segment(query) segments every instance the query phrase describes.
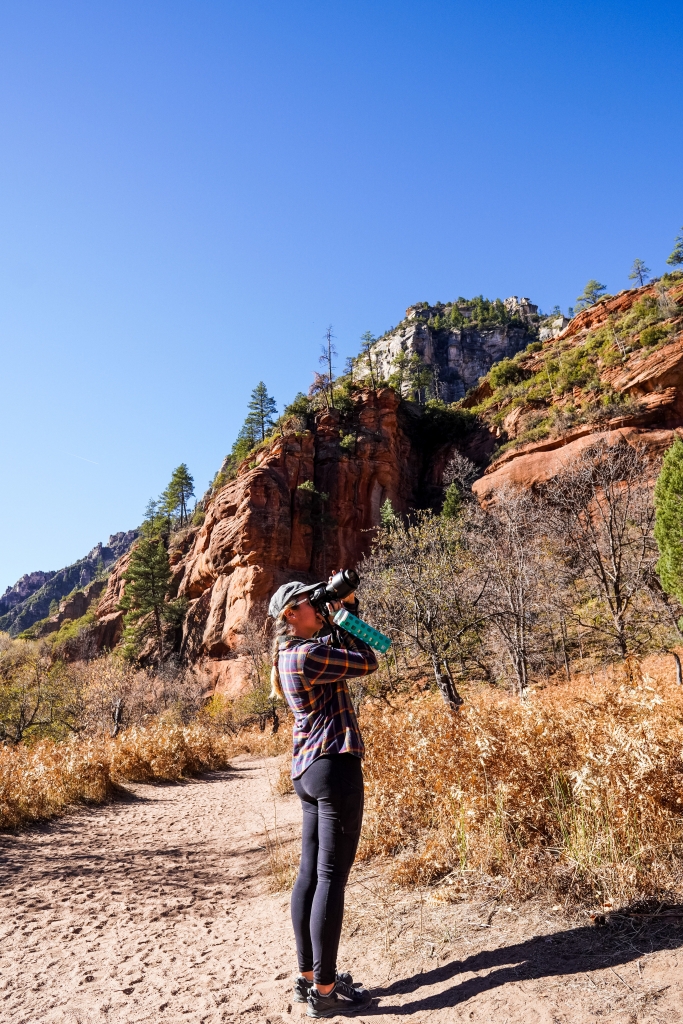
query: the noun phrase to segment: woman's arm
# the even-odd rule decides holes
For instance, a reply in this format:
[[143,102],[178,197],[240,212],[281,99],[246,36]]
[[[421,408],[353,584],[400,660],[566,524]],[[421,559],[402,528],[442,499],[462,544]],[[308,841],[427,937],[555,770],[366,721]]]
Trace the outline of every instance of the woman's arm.
[[324,643],[316,643],[307,649],[303,668],[303,673],[310,684],[332,683],[348,677],[357,677],[372,673],[379,667],[374,651],[360,639],[349,637],[354,641],[353,645],[355,649],[347,649],[331,647]]

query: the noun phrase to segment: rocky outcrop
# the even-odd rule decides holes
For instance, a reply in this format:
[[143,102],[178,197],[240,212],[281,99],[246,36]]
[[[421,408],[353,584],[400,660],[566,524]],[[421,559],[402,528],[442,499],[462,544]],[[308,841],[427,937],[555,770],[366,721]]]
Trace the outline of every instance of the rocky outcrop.
[[[246,649],[247,623],[261,622],[268,598],[281,583],[297,578],[310,583],[341,567],[354,567],[370,546],[386,498],[398,512],[436,503],[453,438],[440,433],[439,419],[431,419],[413,403],[402,401],[392,389],[367,390],[339,410],[320,411],[287,429],[241,465],[237,476],[206,501],[204,523],[174,536],[169,553],[173,574],[172,595],[186,598],[187,608],[180,653],[225,693],[237,693],[251,672]],[[576,317],[560,333],[515,360],[510,386],[482,381],[457,408],[464,423],[477,411],[479,427],[459,437],[458,448],[488,469],[473,488],[482,502],[490,501],[504,484],[528,488],[542,485],[598,438],[611,443],[623,438],[648,450],[653,471],[678,430],[683,433],[683,345],[674,322],[666,336],[672,339],[651,351],[610,352],[583,391],[570,383],[561,395],[550,385],[545,395],[524,397],[523,384],[545,370],[549,347],[558,360],[613,317],[626,313],[644,295],[656,295],[656,290],[640,289],[605,300]],[[526,346],[531,334],[514,339],[509,325],[488,350],[483,335],[467,351],[470,369],[439,347],[445,336],[442,317],[433,328],[423,317],[431,308],[420,305],[398,330],[376,344],[377,358],[391,359],[393,342],[443,370],[450,365],[461,393],[497,360]],[[115,566],[96,612],[99,647],[113,647],[122,633],[123,615],[119,610],[128,558],[124,556]],[[544,416],[546,436],[523,443]],[[519,300],[518,316],[532,308]],[[495,445],[512,444],[496,457]],[[599,391],[598,373],[609,386]],[[550,413],[560,413],[549,430]],[[499,389],[507,396],[496,405]]]
[[98,604],[95,630],[96,644],[99,650],[112,650],[120,640],[123,632],[123,623],[124,613],[118,607],[124,591],[125,583],[123,576],[127,570],[131,555],[127,553],[117,561],[108,577],[106,589]]
[[[82,559],[65,568],[53,573],[35,573],[23,578],[2,597],[10,602],[10,594],[20,595],[22,588],[29,591],[26,596],[10,603],[8,608],[0,617],[0,631],[6,631],[15,636],[48,616],[53,601],[57,602],[76,589],[84,589],[104,569],[116,562],[129,548],[138,535],[137,529],[111,535],[106,545],[99,543]],[[34,589],[30,581],[45,576],[45,580]]]
[[495,499],[496,495],[506,486],[516,489],[533,489],[545,484],[573,462],[588,447],[602,440],[612,445],[623,439],[630,444],[645,448],[654,478],[663,455],[677,434],[683,434],[683,427],[679,430],[645,429],[627,425],[618,426],[614,422],[605,429],[597,429],[589,424],[565,434],[560,438],[525,446],[511,453],[509,458],[501,458],[472,486],[477,498],[485,504]]
[[683,413],[683,387],[683,337],[648,355],[644,354],[631,359],[625,366],[608,370],[602,374],[602,379],[610,383],[613,388],[622,393],[628,392],[635,397],[649,396],[666,389],[676,392],[674,404],[677,412]]
[[107,585],[105,579],[99,579],[89,584],[82,590],[76,591],[60,602],[59,609],[57,613],[43,621],[36,629],[36,635],[43,636],[58,631],[61,625],[66,621],[72,621],[82,618],[101,595]]
[[[333,569],[355,566],[372,541],[373,529],[379,524],[381,506],[388,497],[396,510],[404,512],[416,504],[421,482],[429,473],[418,444],[419,412],[406,407],[391,389],[362,392],[346,419],[336,410],[317,413],[308,430],[286,432],[257,453],[253,461],[243,463],[237,476],[206,503],[204,524],[185,533],[181,549],[170,551],[174,575],[173,591],[188,601],[181,655],[201,667],[222,690],[231,692],[242,687],[247,669],[242,647],[244,624],[258,608],[262,612],[273,591],[282,583],[296,578],[308,582],[326,578]],[[101,644],[111,647],[122,629],[122,614],[118,610],[127,558],[117,564],[97,611]]]
[[[537,308],[526,299],[510,298],[503,304],[509,315],[516,318],[510,323],[485,326],[467,322],[471,314],[470,306],[458,304],[464,321],[461,327],[450,326],[450,319],[453,303],[440,307],[421,306],[408,308],[405,320],[395,329],[376,342],[371,349],[378,378],[388,380],[395,370],[397,357],[402,353],[407,357],[417,356],[423,365],[434,368],[435,376],[435,389],[442,400],[449,402],[460,400],[497,361],[515,355],[537,337],[530,327],[537,315]],[[366,374],[367,367],[360,359],[356,371],[359,375]]]
[[46,583],[55,576],[55,572],[46,572],[36,571],[21,577],[14,586],[8,587],[0,599],[0,616],[3,616],[30,597]]
[[[555,340],[560,343],[572,342],[577,346],[605,325],[613,325],[643,299],[655,299],[669,303],[672,309],[666,312],[671,341],[650,352],[637,350],[625,353],[618,365],[605,368],[600,375],[602,383],[629,399],[624,414],[607,419],[597,419],[560,431],[544,439],[510,448],[491,462],[482,478],[475,483],[474,492],[481,501],[491,501],[502,486],[534,488],[548,481],[585,448],[603,438],[612,443],[621,438],[646,449],[654,475],[664,452],[677,434],[683,433],[683,338],[680,333],[683,319],[676,315],[675,302],[683,300],[683,282],[672,285],[664,299],[659,284],[622,292],[581,312]],[[504,418],[498,433],[511,440],[522,435],[524,426],[537,412],[536,406],[532,403],[513,407]],[[482,402],[494,394],[488,381],[484,381],[469,398],[470,407]],[[536,372],[546,358],[542,352],[531,356],[527,362],[530,372]],[[560,407],[568,400],[557,396],[553,403]],[[580,392],[569,397],[581,398]]]

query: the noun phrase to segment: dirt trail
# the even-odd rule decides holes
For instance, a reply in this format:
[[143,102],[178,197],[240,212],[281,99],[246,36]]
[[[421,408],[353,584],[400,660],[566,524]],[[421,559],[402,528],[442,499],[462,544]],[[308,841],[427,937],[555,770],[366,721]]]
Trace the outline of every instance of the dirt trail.
[[[131,800],[100,809],[78,812],[52,824],[0,839],[0,1017],[3,1024],[139,1022],[245,1024],[302,1020],[305,1008],[290,1002],[290,987],[294,972],[287,895],[268,893],[266,827],[272,832],[275,814],[280,837],[295,837],[300,819],[297,798],[272,796],[278,763],[239,757],[233,770],[181,785],[136,786]],[[621,928],[596,930],[534,905],[517,910],[500,904],[438,904],[388,887],[377,864],[353,870],[340,964],[375,990],[376,1003],[356,1020],[449,1024],[454,1021],[520,1023],[683,1021],[683,921],[625,922]]]

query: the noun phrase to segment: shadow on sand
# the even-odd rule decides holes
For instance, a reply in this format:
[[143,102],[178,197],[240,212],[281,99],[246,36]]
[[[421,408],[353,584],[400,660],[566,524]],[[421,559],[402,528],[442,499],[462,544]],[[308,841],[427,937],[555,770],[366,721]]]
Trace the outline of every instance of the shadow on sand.
[[[456,1006],[484,993],[512,982],[560,976],[618,967],[636,960],[643,955],[666,949],[672,950],[683,947],[683,909],[680,918],[663,917],[646,920],[619,919],[606,927],[581,926],[547,935],[536,936],[523,942],[483,951],[468,957],[398,981],[382,989],[373,989],[373,995],[381,998],[382,1004],[365,1011],[366,1015],[391,1013],[400,1016]],[[443,984],[452,980],[454,984],[436,994],[424,996],[399,1005],[391,1005],[387,997],[412,993],[426,987]]]

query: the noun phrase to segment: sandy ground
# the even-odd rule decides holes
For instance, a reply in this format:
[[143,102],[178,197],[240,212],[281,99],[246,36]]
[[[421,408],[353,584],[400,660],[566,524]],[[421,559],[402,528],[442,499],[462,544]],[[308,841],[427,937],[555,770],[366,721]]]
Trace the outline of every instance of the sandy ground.
[[[0,1020],[4,1023],[131,1024],[135,1022],[281,1023],[301,1020],[306,1008],[290,1001],[294,967],[287,895],[269,893],[269,859],[276,833],[281,842],[296,837],[300,813],[296,798],[273,795],[278,763],[242,757],[230,771],[179,785],[133,787],[132,799],[99,809],[79,811],[57,822],[0,839]],[[439,904],[425,894],[398,892],[386,883],[380,866],[362,865],[352,873],[340,964],[372,988],[376,1003],[355,1020],[441,1024],[456,1021],[534,1022],[683,1021],[683,919],[627,920],[600,930],[534,904],[515,909],[502,902]]]

